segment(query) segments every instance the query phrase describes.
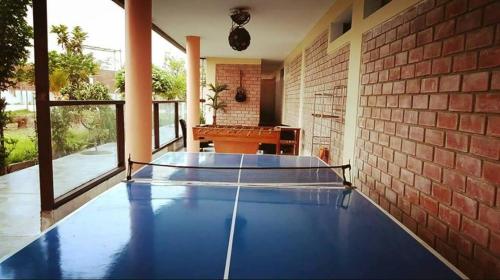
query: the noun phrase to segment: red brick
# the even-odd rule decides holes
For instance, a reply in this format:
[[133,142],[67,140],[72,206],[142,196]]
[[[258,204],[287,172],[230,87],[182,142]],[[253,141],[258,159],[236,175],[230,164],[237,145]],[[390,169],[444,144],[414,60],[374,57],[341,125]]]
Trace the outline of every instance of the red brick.
[[447,243],[438,238],[437,240],[436,238],[436,250],[445,258],[452,263],[457,263],[457,257],[458,255],[457,250],[448,245]]
[[464,13],[467,9],[467,0],[454,0],[446,5],[445,14],[446,12],[446,18],[450,18]]
[[466,49],[470,50],[471,49],[475,49],[488,46],[492,44],[493,43],[494,33],[494,28],[495,27],[491,26],[490,27],[486,27],[475,31],[469,32],[467,33],[466,38]]
[[500,12],[500,3],[498,0],[490,5],[487,6],[484,10],[484,25],[493,24],[491,23],[496,23],[500,22],[500,16],[499,18]]
[[486,5],[487,3],[493,1],[491,0],[470,0],[469,3],[469,10],[473,10],[478,7]]
[[397,193],[401,195],[404,193],[404,183],[396,179],[392,178],[392,184],[391,186],[393,190]]
[[460,75],[450,75],[448,76],[441,76],[441,78],[439,82],[439,91],[442,92],[459,91],[460,89]]
[[472,136],[471,141],[471,145],[470,152],[474,154],[492,159],[496,160],[499,159],[500,153],[500,140],[492,138],[480,137],[476,136]]
[[486,227],[482,226],[479,224],[474,222],[470,219],[464,217],[462,223],[462,232],[469,237],[479,244],[485,247],[487,246],[488,240],[488,230]]
[[409,229],[414,232],[418,231],[417,230],[417,222],[415,220],[408,216],[404,214],[402,216],[402,223]]
[[400,180],[409,185],[413,185],[414,175],[413,173],[405,169],[401,169],[401,176]]
[[476,97],[475,111],[478,112],[487,112],[496,113],[500,112],[500,94],[477,94]]
[[473,99],[472,95],[468,94],[452,94],[454,95],[450,95],[449,103],[449,107],[450,111],[454,111],[471,112],[472,110],[472,99]]
[[404,122],[406,123],[417,124],[418,122],[418,112],[416,111],[405,110],[404,113]]
[[424,93],[428,93],[437,92],[438,86],[438,77],[434,77],[432,78],[426,78],[421,80],[421,92]]
[[485,49],[480,51],[479,58],[479,68],[489,68],[496,67],[500,65],[500,47],[492,47],[494,48]]
[[500,136],[500,117],[494,116],[488,116],[488,120],[487,135],[494,136]]
[[467,52],[469,53],[464,53],[453,57],[453,71],[456,72],[472,70],[476,69],[477,65],[477,53],[475,52]]
[[397,122],[402,122],[403,120],[403,110],[397,109],[393,109],[392,112],[391,116],[391,120]]
[[411,155],[415,155],[416,145],[414,142],[406,140],[403,140],[402,143],[402,151],[406,153]]
[[405,81],[398,81],[393,83],[393,91],[392,93],[396,94],[400,94],[405,93]]
[[403,52],[405,50],[413,49],[416,45],[416,34],[412,34],[402,39],[402,48]]
[[448,108],[448,95],[432,95],[430,96],[429,109],[441,110],[444,110]]
[[401,67],[401,79],[404,79],[413,78],[414,76],[415,65],[413,64],[409,65],[405,65]]
[[491,253],[492,253],[498,257],[500,257],[500,236],[499,234],[491,233],[490,238],[490,244],[489,248]]
[[463,192],[465,191],[465,183],[466,177],[463,175],[451,170],[445,169],[443,171],[443,184],[455,190]]
[[438,58],[433,60],[432,63],[432,74],[440,74],[449,73],[451,70],[451,57],[444,57],[442,58]]
[[426,59],[437,57],[441,55],[441,53],[442,43],[438,41],[439,42],[436,42],[430,43],[424,46],[424,52],[423,56],[425,60]]
[[423,61],[415,64],[415,75],[416,77],[423,76],[431,74],[431,65],[432,65],[430,60],[426,60],[428,61]]
[[400,67],[396,67],[396,68],[389,69],[389,76],[388,80],[390,81],[399,80],[400,78],[400,73],[401,69]]
[[417,157],[423,159],[432,161],[433,157],[433,152],[434,148],[431,146],[426,145],[417,143],[416,153]]
[[396,38],[398,39],[403,38],[403,37],[408,35],[410,30],[410,25],[409,23],[405,23],[397,27],[396,34],[397,32]]
[[[428,226],[431,231],[437,236],[443,240],[447,240],[448,231],[448,227],[437,219],[431,216],[429,216],[428,219]],[[437,212],[437,203],[436,205],[436,214]]]
[[490,206],[494,206],[495,196],[495,187],[489,184],[487,184],[479,180],[475,179],[469,177],[468,179],[467,177],[467,185],[466,192],[469,197],[476,199]]
[[477,72],[479,73],[466,74],[463,76],[462,91],[466,92],[479,91],[484,91],[488,90],[489,74],[488,72]]
[[455,153],[442,149],[435,148],[435,154],[434,161],[439,164],[443,166],[453,168],[454,166],[454,157]]
[[461,234],[453,230],[449,230],[449,236],[448,240],[449,244],[456,248],[462,255],[469,257],[472,255],[472,251],[473,245],[471,241],[470,241]]
[[426,225],[427,216],[427,213],[422,209],[419,207],[415,205],[412,205],[411,208],[411,217],[417,221],[417,223]]
[[433,36],[433,28],[431,27],[417,33],[417,46],[419,46],[432,42]]
[[460,219],[461,217],[459,213],[446,206],[440,203],[439,208],[439,218],[444,222],[450,226],[456,229],[459,229],[460,225]]
[[474,29],[480,26],[481,24],[482,14],[481,16],[482,12],[481,10],[475,10],[459,17],[457,20],[457,29],[456,29],[458,33]]
[[456,167],[458,171],[462,171],[466,174],[471,175],[478,177],[482,176],[481,175],[481,161],[478,159],[470,156],[459,154],[457,154],[456,159]]
[[436,238],[434,234],[429,230],[426,228],[424,224],[418,224],[418,227],[417,234],[422,240],[428,244],[433,247],[435,247],[435,242]]
[[460,133],[450,132],[449,130],[446,135],[446,148],[454,149],[455,150],[466,152],[468,151],[468,136],[464,134]]
[[476,218],[477,217],[478,209],[478,203],[474,200],[468,197],[458,193],[454,192],[453,191],[453,196],[452,207],[458,211],[462,214],[472,218]]
[[429,194],[431,193],[431,181],[423,176],[415,175],[415,179],[414,186],[419,190],[424,193]]
[[399,66],[402,65],[407,64],[408,60],[408,52],[406,51],[404,52],[402,52],[395,55],[395,66]]
[[438,200],[439,202],[450,205],[451,203],[451,199],[452,193],[451,189],[442,185],[437,184],[433,184],[432,187],[432,196]]
[[437,165],[431,163],[425,162],[424,161],[423,175],[435,181],[436,181],[440,182],[441,180],[442,168]]
[[483,177],[494,184],[500,184],[500,164],[486,161],[484,161],[483,166]]
[[492,73],[491,82],[491,89],[494,90],[500,90],[500,71],[496,71]]
[[446,55],[451,54],[463,51],[464,49],[465,36],[463,34],[461,35],[455,36],[445,40],[443,43],[442,55]]
[[424,139],[424,135],[425,129],[421,127],[415,127],[411,126],[409,130],[409,138],[418,141],[423,141]]
[[455,20],[453,19],[436,25],[435,30],[434,39],[437,40],[452,36],[454,34],[455,26]]
[[426,111],[419,113],[419,123],[420,125],[429,126],[435,126],[436,124],[436,112]]
[[395,41],[391,43],[390,44],[390,54],[394,54],[399,52],[402,51],[402,41],[400,40],[396,40],[398,41]]
[[426,25],[429,26],[434,25],[442,21],[444,16],[444,11],[442,6],[439,7],[432,10],[426,14]]
[[383,83],[382,86],[382,94],[390,94],[392,93],[393,83]]
[[413,108],[422,109],[427,109],[428,107],[428,102],[429,96],[427,95],[415,95],[417,96],[413,96],[413,101],[412,106]]
[[460,124],[459,129],[462,131],[483,134],[485,130],[486,118],[485,116],[476,114],[464,114],[466,115],[461,115],[460,120]]
[[394,67],[395,65],[395,57],[393,56],[389,56],[385,58],[384,59],[384,69],[388,69]]
[[441,128],[450,129],[456,129],[458,121],[458,116],[456,113],[438,112],[437,123],[437,127]]
[[[378,75],[378,80],[379,82],[383,82],[388,80],[388,70],[383,70],[383,71],[372,73],[373,74],[376,76],[377,73]],[[377,79],[375,77],[374,79],[370,78],[370,83],[376,83],[377,81]]]
[[[413,173],[421,174],[422,170],[422,161],[412,157],[408,157],[407,162],[407,167],[409,170],[415,172]],[[414,149],[413,150],[414,152]]]
[[484,274],[483,279],[496,279],[500,273],[500,260],[492,255],[486,250],[478,246],[474,246],[474,259],[478,265],[479,272]]
[[399,166],[405,168],[406,166],[407,160],[407,156],[399,152],[395,152],[394,157],[394,163]]
[[443,146],[444,138],[444,132],[439,130],[430,129],[426,129],[425,136],[425,142],[431,144],[439,146]]
[[408,80],[406,83],[406,93],[419,93],[420,91],[420,81],[419,79],[416,79],[412,80]]
[[484,225],[485,225],[494,231],[499,232],[500,232],[500,211],[484,205],[480,204],[479,207],[479,221]]
[[417,47],[419,48],[411,49],[409,52],[408,64],[409,63],[418,62],[422,60],[423,58],[423,47]]

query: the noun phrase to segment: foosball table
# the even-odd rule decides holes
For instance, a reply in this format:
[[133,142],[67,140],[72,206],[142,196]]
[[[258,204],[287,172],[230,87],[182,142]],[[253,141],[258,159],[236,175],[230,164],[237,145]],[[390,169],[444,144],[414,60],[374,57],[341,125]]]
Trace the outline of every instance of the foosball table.
[[281,129],[277,127],[245,126],[202,125],[200,126],[193,127],[193,134],[194,140],[208,140],[213,141],[214,145],[215,151],[219,153],[236,153],[253,154],[257,153],[260,144],[275,144],[277,155],[280,151],[280,137]]

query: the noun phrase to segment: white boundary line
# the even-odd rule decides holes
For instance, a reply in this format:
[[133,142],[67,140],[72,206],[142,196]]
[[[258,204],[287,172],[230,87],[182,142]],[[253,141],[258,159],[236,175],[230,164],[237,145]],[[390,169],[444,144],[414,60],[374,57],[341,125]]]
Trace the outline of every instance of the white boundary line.
[[238,204],[240,188],[239,182],[240,184],[241,173],[243,162],[244,155],[242,153],[241,158],[240,165],[240,169],[238,175],[238,186],[236,194],[234,206],[233,210],[232,221],[231,223],[229,239],[227,252],[226,259],[224,274],[224,279],[229,279],[230,266],[231,260],[233,242],[235,226],[237,213]]
[[[104,195],[119,185],[125,184],[126,186],[126,181],[122,181],[109,188],[88,201],[78,208],[61,219],[46,229],[34,236],[34,238],[27,242],[22,247],[15,251],[0,258],[0,264],[28,246],[34,242],[54,228],[80,211],[85,208],[95,200]],[[147,166],[147,165],[141,167],[131,175],[135,174]],[[159,157],[152,161],[153,162],[157,161],[169,152],[168,152],[163,155]]]
[[413,232],[410,230],[403,224],[384,209],[379,205],[370,199],[367,195],[360,191],[356,192],[360,194],[376,207],[384,214],[388,217],[399,226],[419,243],[437,258],[461,278],[464,279],[470,279],[456,267],[446,259],[433,248],[424,241]]
[[95,200],[104,195],[119,185],[125,184],[121,182],[120,182],[115,185],[104,191],[93,198],[78,208],[61,219],[46,229],[37,234],[34,238],[29,241],[23,246],[19,249],[12,253],[0,258],[0,264],[17,253],[25,248],[34,242],[64,221],[68,219],[85,208]]

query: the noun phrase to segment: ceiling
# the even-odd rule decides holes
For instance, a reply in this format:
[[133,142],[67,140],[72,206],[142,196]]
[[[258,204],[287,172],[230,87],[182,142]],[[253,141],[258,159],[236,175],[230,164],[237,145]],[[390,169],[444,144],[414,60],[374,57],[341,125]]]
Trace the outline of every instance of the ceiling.
[[[185,47],[185,37],[189,35],[201,36],[201,57],[253,58],[258,58],[270,60],[283,60],[304,37],[314,25],[336,0],[153,0],[153,22],[163,31],[181,45]],[[232,7],[250,7],[251,19],[245,27],[251,35],[251,44],[245,51],[239,52],[232,49],[229,45],[227,39],[231,25],[229,14]]]

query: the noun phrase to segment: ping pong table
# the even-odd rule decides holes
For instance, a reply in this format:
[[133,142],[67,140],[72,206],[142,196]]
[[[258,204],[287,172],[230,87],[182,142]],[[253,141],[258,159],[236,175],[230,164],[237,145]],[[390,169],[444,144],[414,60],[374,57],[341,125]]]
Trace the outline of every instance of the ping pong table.
[[[463,274],[358,191],[344,188],[341,177],[330,169],[272,169],[278,167],[310,167],[325,166],[324,162],[314,157],[201,153],[167,153],[154,163],[193,166],[243,167],[243,169],[206,169],[168,168],[160,166],[146,166],[135,173],[131,180],[122,182],[108,190],[50,228],[25,247],[0,263],[0,278],[272,278],[464,278]],[[257,166],[263,169],[244,169]]]

